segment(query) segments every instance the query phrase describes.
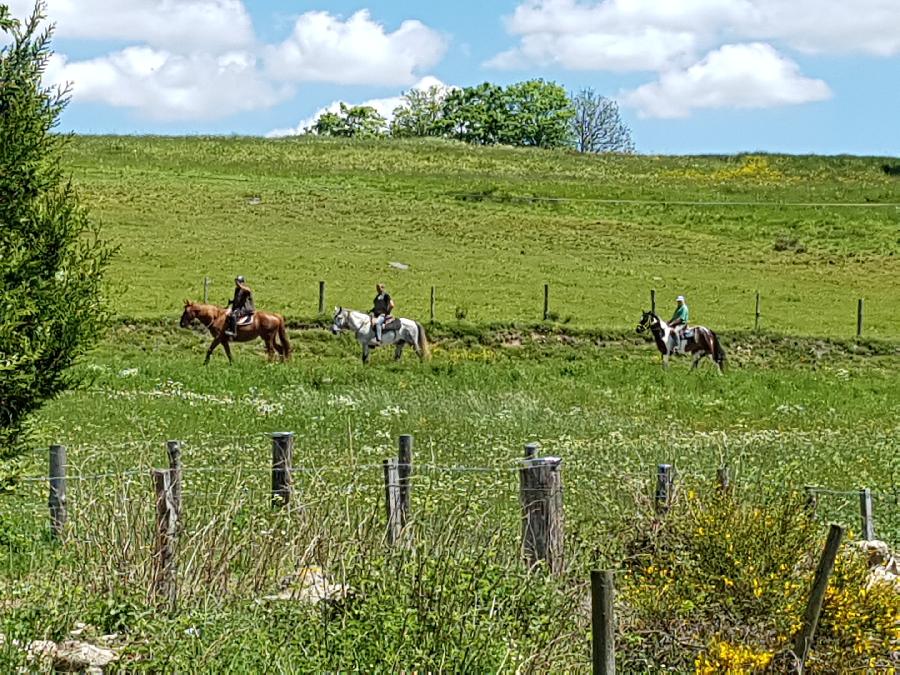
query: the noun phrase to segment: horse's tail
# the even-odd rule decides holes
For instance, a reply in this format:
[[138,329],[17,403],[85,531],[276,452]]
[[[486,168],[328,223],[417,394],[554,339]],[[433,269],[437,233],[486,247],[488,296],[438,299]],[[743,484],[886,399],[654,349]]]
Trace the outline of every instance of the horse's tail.
[[725,364],[726,354],[717,335],[711,330],[709,331],[713,338],[713,358],[715,362],[719,367],[721,371],[725,371]]
[[417,344],[420,356],[423,359],[430,359],[430,346],[423,326],[418,322],[416,322],[417,330],[418,334],[417,339]]
[[279,322],[278,325],[278,336],[282,349],[282,355],[284,360],[289,360],[291,356],[291,348],[290,343],[287,337],[286,328],[286,322],[282,316],[278,315]]

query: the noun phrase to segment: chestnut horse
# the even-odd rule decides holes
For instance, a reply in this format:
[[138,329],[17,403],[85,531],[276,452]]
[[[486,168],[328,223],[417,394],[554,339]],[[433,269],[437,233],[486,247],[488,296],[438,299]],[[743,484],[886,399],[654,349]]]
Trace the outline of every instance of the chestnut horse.
[[225,334],[226,309],[215,305],[196,303],[186,300],[180,322],[181,328],[187,328],[195,318],[208,329],[213,338],[212,342],[207,351],[204,365],[208,364],[211,355],[217,346],[221,344],[230,363],[233,361],[229,342],[248,342],[260,337],[264,341],[267,355],[270,360],[274,358],[276,352],[285,360],[290,359],[291,349],[286,333],[284,318],[280,315],[256,310],[249,324],[237,326],[237,335],[231,336]]
[[691,337],[687,338],[677,332],[653,312],[644,311],[636,329],[639,334],[649,329],[661,355],[664,367],[668,368],[670,356],[674,354],[693,354],[692,370],[698,367],[700,360],[707,356],[715,363],[720,373],[724,372],[725,354],[718,337],[713,331],[703,326],[690,326]]

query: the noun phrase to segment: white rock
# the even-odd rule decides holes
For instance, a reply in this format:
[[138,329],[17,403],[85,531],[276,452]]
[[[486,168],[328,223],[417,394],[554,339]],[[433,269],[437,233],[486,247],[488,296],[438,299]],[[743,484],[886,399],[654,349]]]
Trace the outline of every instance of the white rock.
[[407,270],[410,266],[401,262],[397,262],[393,261],[389,262],[389,266],[396,269],[403,270]]
[[273,601],[290,600],[317,604],[322,602],[339,600],[347,596],[349,588],[345,585],[332,583],[318,566],[304,567],[281,581],[282,589],[278,594],[264,596],[264,600]]
[[886,542],[879,540],[862,540],[854,543],[860,550],[868,556],[868,565],[872,567],[883,564],[891,558],[890,550]]
[[119,658],[112,650],[73,640],[68,640],[59,644],[56,648],[53,665],[55,669],[66,671],[79,671],[88,668],[102,668]]

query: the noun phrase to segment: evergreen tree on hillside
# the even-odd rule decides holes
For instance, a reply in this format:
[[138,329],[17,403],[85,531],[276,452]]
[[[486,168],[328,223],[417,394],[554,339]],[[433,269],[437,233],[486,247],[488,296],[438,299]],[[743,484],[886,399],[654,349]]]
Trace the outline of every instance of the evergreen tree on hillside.
[[8,8],[0,5],[0,29],[4,34],[0,56],[0,459],[9,459],[31,413],[48,400],[76,383],[69,367],[100,337],[107,315],[101,291],[102,275],[111,254],[62,171],[61,159],[66,137],[52,133],[68,100],[68,90],[44,88],[41,78],[52,52],[49,45],[52,29],[42,28],[44,4],[39,2],[32,16],[20,22],[10,19]]

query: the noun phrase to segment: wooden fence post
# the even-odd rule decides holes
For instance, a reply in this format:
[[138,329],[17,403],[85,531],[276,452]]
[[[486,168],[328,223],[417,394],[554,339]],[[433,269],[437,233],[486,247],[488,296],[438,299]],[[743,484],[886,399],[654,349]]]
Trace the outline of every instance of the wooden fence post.
[[176,546],[178,526],[178,519],[173,497],[173,481],[174,471],[170,469],[152,469],[151,473],[154,489],[156,505],[156,519],[152,571],[152,595],[157,602],[167,604],[170,611],[174,611],[177,599],[176,575],[177,571],[176,554]]
[[863,321],[864,301],[863,297],[858,299],[857,314],[857,329],[856,333],[857,337],[861,337],[863,330]]
[[318,311],[319,316],[325,314],[325,281],[320,279],[319,284]]
[[717,469],[717,482],[718,490],[722,493],[726,493],[729,491],[730,487],[729,466],[725,465]]
[[656,312],[656,289],[651,289],[650,294],[651,311],[654,315]]
[[533,442],[525,444],[524,449],[525,455],[525,459],[531,459],[535,458],[540,447],[540,443]]
[[835,524],[831,524],[827,540],[816,570],[801,628],[795,639],[793,652],[797,660],[797,672],[802,674],[807,656],[810,650],[824,600],[830,575],[833,569],[843,533],[843,529]]
[[430,297],[430,323],[434,325],[436,314],[436,299],[435,286],[431,286]]
[[563,504],[562,500],[561,459],[557,457],[531,457],[526,459],[520,470],[520,498],[523,516],[522,546],[524,558],[530,570],[540,561],[544,561],[552,574],[562,574],[564,559],[563,534]]
[[413,436],[405,434],[399,437],[397,469],[398,473],[400,520],[401,527],[406,527],[410,520],[411,504],[411,487]]
[[66,474],[66,447],[62,445],[51,445],[49,461],[49,493],[48,502],[50,517],[51,533],[57,538],[61,538],[67,519]]
[[209,299],[209,294],[210,280],[209,276],[205,276],[204,279],[203,296],[203,300],[204,304],[207,304]]
[[655,499],[656,509],[657,513],[664,513],[668,511],[671,505],[673,494],[673,472],[672,465],[668,464],[659,464],[657,471],[657,481]]
[[545,283],[544,286],[544,291],[543,314],[543,320],[545,321],[549,320],[549,284]]
[[169,460],[169,467],[172,471],[172,477],[173,483],[172,487],[173,503],[175,507],[178,520],[180,525],[182,514],[182,484],[183,476],[181,454],[181,441],[175,440],[167,441],[167,452]]
[[755,308],[755,313],[754,330],[758,331],[759,330],[761,311],[760,293],[757,289],[756,293]]
[[860,488],[859,493],[861,521],[862,526],[861,533],[862,538],[867,541],[871,541],[875,538],[874,531],[871,489],[867,488]]
[[817,494],[816,487],[811,485],[804,486],[805,500],[805,508],[808,514],[813,519],[816,515],[818,499]]
[[398,459],[384,459],[383,463],[385,490],[385,497],[387,517],[387,538],[389,544],[394,545],[400,540],[403,526],[400,504],[400,489],[398,465]]
[[592,659],[594,675],[615,675],[616,670],[615,661],[615,624],[613,604],[614,596],[614,580],[612,571],[591,571],[592,643]]
[[292,477],[291,472],[292,466],[293,432],[277,432],[272,434],[272,507],[280,508],[289,504],[292,491]]

